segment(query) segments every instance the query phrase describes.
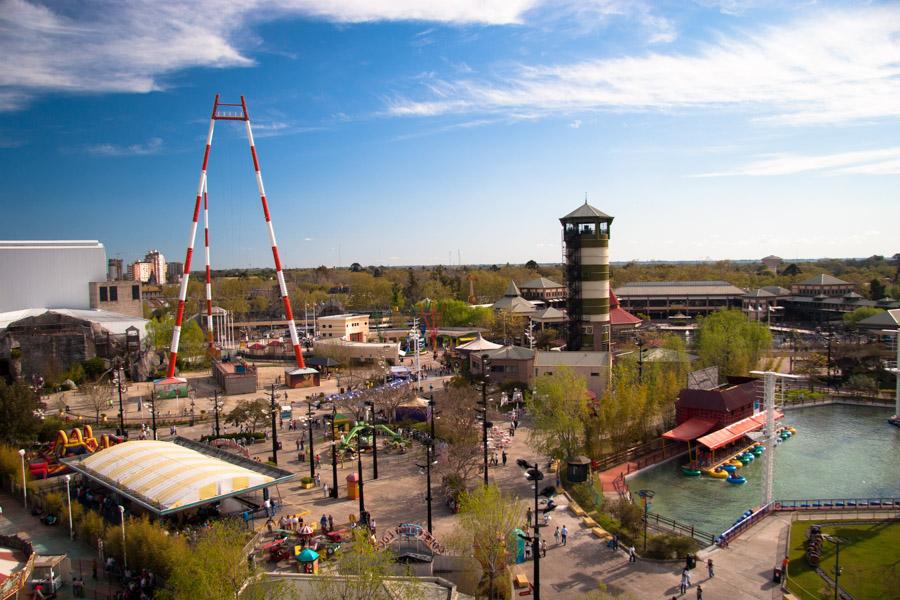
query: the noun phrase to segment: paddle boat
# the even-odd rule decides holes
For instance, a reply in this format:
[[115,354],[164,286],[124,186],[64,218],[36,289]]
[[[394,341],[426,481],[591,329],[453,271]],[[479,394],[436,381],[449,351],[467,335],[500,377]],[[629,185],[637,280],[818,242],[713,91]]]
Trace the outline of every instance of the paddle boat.
[[732,464],[728,463],[724,464],[720,467],[720,468],[725,471],[729,474],[734,472],[739,468]]
[[746,478],[736,472],[734,472],[727,477],[726,481],[731,484],[738,485],[746,483]]
[[687,463],[686,465],[682,465],[681,469],[683,474],[683,475],[691,477],[701,476],[701,470],[693,467]]
[[729,476],[729,472],[724,468],[720,466],[713,469],[707,469],[703,472],[708,476],[712,478],[719,479],[724,479]]

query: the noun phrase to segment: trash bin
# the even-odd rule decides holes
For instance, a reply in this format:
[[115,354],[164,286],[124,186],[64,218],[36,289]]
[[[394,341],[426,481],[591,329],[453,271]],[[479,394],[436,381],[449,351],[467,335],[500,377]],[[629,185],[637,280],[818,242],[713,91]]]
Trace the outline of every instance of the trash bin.
[[686,558],[686,565],[689,570],[693,570],[696,566],[696,556],[692,554],[688,554]]
[[780,568],[776,567],[773,571],[773,582],[776,583],[781,583],[782,581],[782,571]]

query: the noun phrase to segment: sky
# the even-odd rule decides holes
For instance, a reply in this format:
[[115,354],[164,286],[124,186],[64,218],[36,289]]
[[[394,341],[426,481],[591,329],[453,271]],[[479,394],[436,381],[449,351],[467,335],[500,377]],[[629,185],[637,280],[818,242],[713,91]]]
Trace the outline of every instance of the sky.
[[[228,103],[246,97],[282,261],[286,267],[433,264],[492,264],[561,261],[560,218],[586,200],[612,217],[611,260],[669,260],[854,257],[900,253],[900,2],[557,0],[197,0],[187,3],[158,0],[0,1],[0,239],[100,239],[110,255],[131,262],[156,247],[172,262],[184,259],[207,128],[215,93]],[[272,260],[245,134],[240,123],[217,120],[208,173],[212,268],[271,266]]]

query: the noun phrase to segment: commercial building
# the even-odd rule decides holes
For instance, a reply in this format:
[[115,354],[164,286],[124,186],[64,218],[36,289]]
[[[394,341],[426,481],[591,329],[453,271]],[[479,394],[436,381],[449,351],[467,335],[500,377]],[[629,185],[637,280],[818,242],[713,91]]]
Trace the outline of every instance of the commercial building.
[[866,299],[854,291],[855,285],[827,274],[821,274],[791,286],[792,295],[782,298],[780,304],[784,306],[785,321],[814,322],[824,322],[842,319],[843,315],[861,307],[891,309],[900,308],[900,303],[889,298],[876,301]]
[[705,420],[711,423],[709,429],[724,427],[754,414],[754,404],[758,396],[758,381],[752,378],[730,377],[728,382],[713,389],[684,389],[680,391],[676,403],[676,422],[680,425],[694,418]]
[[212,364],[212,373],[216,382],[223,390],[226,395],[246,394],[256,392],[258,385],[258,376],[256,367],[239,359],[234,361],[224,361],[214,360]]
[[89,293],[89,283],[93,281],[105,281],[107,277],[107,261],[105,248],[98,240],[83,241],[0,241],[0,312],[37,308],[55,308],[86,309],[90,308]]
[[184,264],[181,262],[168,262],[166,269],[166,281],[173,283],[180,283],[183,276],[183,272]]
[[563,230],[565,265],[564,269],[567,289],[567,351],[589,350],[603,352],[609,351],[611,334],[609,308],[609,240],[612,217],[591,206],[586,201],[583,205],[560,219]]
[[322,316],[316,317],[316,327],[318,336],[324,339],[339,338],[354,342],[365,342],[369,334],[369,316],[364,314],[359,315],[349,314],[337,314],[339,315]]
[[513,383],[520,383],[530,385],[533,380],[533,368],[535,351],[528,348],[516,346],[501,346],[503,347],[478,351],[468,352],[470,372],[477,376],[482,374],[481,368],[483,357],[487,356],[489,360],[488,364],[491,383],[499,385]]
[[152,273],[152,267],[149,262],[141,261],[136,261],[129,266],[130,278],[135,281],[146,283],[150,282]]
[[791,289],[792,295],[815,297],[815,296],[838,297],[855,292],[855,285],[828,274],[821,274],[816,276],[792,285]]
[[90,308],[103,310],[139,318],[143,317],[142,285],[140,282],[111,280],[113,281],[89,282],[89,298]]
[[151,277],[155,279],[154,283],[161,284],[165,284],[167,281],[167,263],[163,254],[157,250],[151,250],[146,254],[143,262],[149,263],[151,267]]
[[611,366],[612,353],[608,352],[586,351],[568,351],[564,352],[550,351],[536,351],[534,359],[533,372],[534,377],[553,374],[559,372],[563,368],[572,370],[577,376],[585,380],[589,392],[597,399],[602,398],[607,388]]
[[492,304],[491,308],[496,311],[503,311],[512,314],[526,316],[535,312],[535,305],[531,302],[523,298],[519,290],[514,281],[510,281],[506,291],[502,297]]
[[743,303],[745,291],[724,281],[664,281],[660,282],[635,282],[627,283],[615,290],[620,306],[631,313],[647,315],[651,319],[666,319],[679,315],[689,317],[705,316],[719,310],[734,309],[741,310]]
[[541,277],[529,281],[519,286],[521,292],[521,296],[526,300],[543,302],[546,306],[564,306],[567,298],[567,294],[566,287],[547,278]]

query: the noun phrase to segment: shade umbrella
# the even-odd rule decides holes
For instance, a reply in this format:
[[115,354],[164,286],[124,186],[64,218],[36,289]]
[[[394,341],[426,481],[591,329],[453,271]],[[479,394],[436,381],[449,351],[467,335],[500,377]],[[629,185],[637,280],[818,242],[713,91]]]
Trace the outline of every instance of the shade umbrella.
[[299,534],[303,536],[307,536],[312,535],[313,531],[313,530],[309,525],[305,525],[299,530]]

